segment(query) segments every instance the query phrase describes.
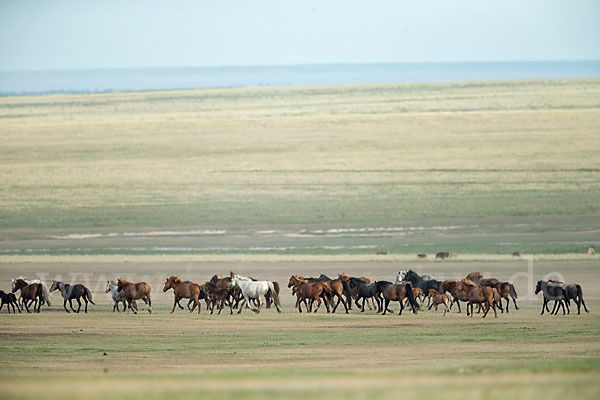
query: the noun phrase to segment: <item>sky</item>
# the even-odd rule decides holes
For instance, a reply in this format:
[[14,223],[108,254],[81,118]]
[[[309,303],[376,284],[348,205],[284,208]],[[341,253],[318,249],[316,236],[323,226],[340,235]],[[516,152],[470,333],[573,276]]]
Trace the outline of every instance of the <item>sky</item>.
[[208,66],[235,65],[275,65],[341,63],[420,62],[582,60],[600,60],[600,0],[370,0],[366,1],[336,0],[325,1],[241,0],[154,1],[150,0],[86,1],[0,0],[0,71],[31,70]]

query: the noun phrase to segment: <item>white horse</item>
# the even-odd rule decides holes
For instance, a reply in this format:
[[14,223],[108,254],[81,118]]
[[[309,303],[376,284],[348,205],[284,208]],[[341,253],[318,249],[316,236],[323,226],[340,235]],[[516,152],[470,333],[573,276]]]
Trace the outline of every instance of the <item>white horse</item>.
[[111,281],[107,281],[107,284],[105,289],[105,293],[111,292],[111,295],[114,302],[113,311],[114,312],[116,307],[116,311],[120,312],[118,305],[121,301],[123,304],[123,310],[124,312],[127,308],[126,300],[122,291],[118,292],[118,286],[115,282]]
[[[231,273],[231,281],[230,288],[237,286],[239,287],[243,296],[243,304],[238,304],[238,314],[241,313],[244,304],[247,304],[252,311],[259,313],[262,306],[260,299],[261,296],[269,296],[272,298],[278,312],[281,312],[279,298],[272,282],[270,281],[253,281],[252,279]],[[249,300],[251,299],[255,300],[258,304],[257,308],[254,308],[254,304]]]
[[[44,282],[38,279],[34,279],[30,280],[23,277],[24,276],[20,276],[12,280],[12,292],[15,293],[15,287],[16,281],[20,279],[21,280],[25,281],[28,285],[36,283],[42,284],[42,286],[44,294],[44,299],[47,299],[48,306],[51,306],[50,296],[50,292],[49,292],[47,287]],[[19,305],[23,306],[23,300],[21,296],[21,291],[19,291],[17,295],[17,301],[21,304]]]

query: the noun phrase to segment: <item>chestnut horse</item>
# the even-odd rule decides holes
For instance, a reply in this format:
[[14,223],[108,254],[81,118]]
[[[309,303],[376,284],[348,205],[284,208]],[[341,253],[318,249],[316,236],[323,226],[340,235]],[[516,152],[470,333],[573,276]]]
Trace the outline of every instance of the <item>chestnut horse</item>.
[[[293,287],[293,291],[297,297],[297,304],[299,312],[302,313],[301,304],[303,301],[308,312],[312,312],[312,305],[314,301],[317,301],[317,305],[314,311],[316,313],[321,304],[321,298],[322,296],[328,313],[330,312],[329,304],[326,296],[323,296],[324,290],[323,282],[308,283],[304,278],[292,275],[288,283],[288,288]],[[309,302],[307,305],[307,298]]]
[[449,304],[451,301],[451,299],[449,295],[445,293],[440,294],[439,292],[434,289],[429,289],[429,293],[428,294],[430,298],[431,296],[432,301],[431,305],[429,307],[430,310],[433,306],[435,306],[435,310],[436,312],[439,304],[444,304],[445,308],[443,316],[445,316],[446,312],[451,312],[450,309]]
[[199,297],[203,292],[203,288],[199,285],[195,283],[184,283],[178,276],[174,275],[167,278],[163,289],[163,293],[173,288],[174,296],[174,304],[171,313],[175,311],[176,306],[182,297],[192,299],[194,303],[189,313],[193,312],[196,306],[198,307],[198,315],[201,311],[201,304],[199,301]]
[[152,305],[150,296],[151,288],[149,284],[145,282],[133,283],[126,281],[125,279],[119,278],[117,283],[118,285],[117,287],[118,291],[122,291],[123,295],[126,300],[128,304],[128,308],[132,310],[136,315],[138,310],[136,300],[141,299],[148,305],[148,311],[151,315],[152,311]]
[[45,287],[42,283],[36,283],[28,284],[22,279],[17,279],[14,283],[12,291],[13,293],[20,289],[21,293],[21,297],[23,300],[23,304],[28,313],[30,313],[29,306],[30,302],[33,302],[33,311],[39,313],[42,305],[42,301],[45,301],[48,305],[52,304],[50,302],[49,295]]
[[[496,289],[488,286],[478,286],[473,282],[467,279],[463,279],[461,282],[465,288],[468,297],[467,312],[467,316],[473,317],[473,310],[474,304],[483,304],[487,306],[482,318],[485,318],[489,311],[490,307],[494,309],[495,318],[497,318],[496,304],[499,300],[499,295]],[[469,305],[470,307],[470,315],[469,312]]]
[[449,280],[445,280],[440,286],[439,293],[444,293],[448,292],[452,296],[453,302],[450,307],[455,303],[457,304],[458,308],[458,313],[461,313],[460,301],[468,302],[468,296],[466,288],[461,281]]

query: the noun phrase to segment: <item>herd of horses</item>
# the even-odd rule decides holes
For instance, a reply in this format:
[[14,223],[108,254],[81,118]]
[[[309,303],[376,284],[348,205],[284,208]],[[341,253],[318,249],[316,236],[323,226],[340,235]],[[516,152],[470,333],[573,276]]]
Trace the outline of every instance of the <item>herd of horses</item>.
[[[391,313],[390,304],[398,303],[400,316],[406,307],[414,313],[423,308],[431,309],[443,305],[445,317],[455,304],[461,313],[461,302],[466,304],[466,315],[473,317],[475,304],[485,319],[491,308],[498,318],[497,309],[508,312],[511,299],[515,310],[519,309],[516,301],[518,297],[513,284],[493,278],[484,278],[480,272],[471,272],[464,279],[440,281],[429,275],[420,275],[412,270],[398,272],[394,282],[382,280],[374,281],[366,277],[354,277],[342,272],[334,279],[322,274],[318,277],[290,276],[288,287],[296,298],[295,308],[302,314],[302,304],[307,312],[317,312],[323,303],[327,312],[335,313],[341,303],[347,314],[354,304],[363,313],[366,307],[384,315]],[[174,301],[171,313],[175,312],[176,308],[185,309],[179,302],[187,298],[187,307],[191,313],[197,308],[200,315],[203,300],[211,314],[218,314],[227,306],[231,315],[236,308],[238,313],[247,308],[258,314],[263,305],[270,309],[272,305],[281,313],[279,283],[266,280],[258,280],[231,272],[227,277],[217,273],[208,281],[202,284],[186,281],[174,275],[167,278],[162,292],[173,291]],[[51,305],[50,293],[59,290],[63,298],[63,308],[68,314],[67,302],[74,313],[80,313],[83,299],[85,306],[83,312],[87,313],[88,303],[94,304],[91,291],[82,284],[69,285],[59,281],[53,281],[50,290],[40,280],[30,280],[20,277],[12,280],[12,291],[8,294],[0,289],[0,311],[6,303],[8,311],[19,312],[23,309],[39,313],[42,305]],[[588,312],[580,284],[567,284],[552,280],[547,281],[539,280],[534,293],[543,293],[542,315],[546,312],[556,315],[562,307],[563,314],[570,313],[570,301],[576,303],[578,315],[582,307]],[[137,315],[138,310],[137,301],[141,300],[146,304],[148,313],[152,313],[151,288],[147,282],[133,283],[121,278],[116,282],[108,281],[104,293],[110,293],[114,303],[113,311],[121,311],[118,305],[123,304],[123,311],[130,310]],[[555,304],[551,312],[548,305],[552,300]],[[78,303],[77,311],[73,307],[73,299]]]

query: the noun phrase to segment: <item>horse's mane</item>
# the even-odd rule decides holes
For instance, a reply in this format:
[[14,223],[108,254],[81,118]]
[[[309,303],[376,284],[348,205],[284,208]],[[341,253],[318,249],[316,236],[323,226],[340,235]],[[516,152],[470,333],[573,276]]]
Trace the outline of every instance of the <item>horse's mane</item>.
[[475,287],[477,286],[472,280],[468,279],[467,280],[466,278],[461,280],[461,283],[466,284],[466,285]]
[[118,278],[117,283],[117,284],[120,283],[125,286],[129,285],[130,284],[132,283],[123,278]]
[[177,275],[173,275],[169,277],[168,280],[174,283],[183,283],[182,279],[180,279]]

